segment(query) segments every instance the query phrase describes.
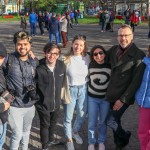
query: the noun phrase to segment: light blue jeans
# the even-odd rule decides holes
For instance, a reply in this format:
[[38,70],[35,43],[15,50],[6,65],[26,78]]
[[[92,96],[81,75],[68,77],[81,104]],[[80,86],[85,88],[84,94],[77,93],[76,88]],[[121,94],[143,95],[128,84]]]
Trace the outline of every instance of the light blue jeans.
[[[82,85],[80,86],[70,86],[70,88],[71,102],[68,104],[64,104],[64,129],[65,135],[67,139],[72,139],[72,132],[76,133],[77,132],[81,129],[81,127],[83,124],[85,120],[87,112],[87,85]],[[73,132],[72,129],[72,123],[73,115],[75,108],[76,106],[76,117],[73,128]]]
[[7,123],[4,124],[0,123],[0,150],[2,150],[2,147],[5,141],[6,134],[7,124]]
[[36,32],[36,23],[30,23],[30,33],[32,37],[33,33],[35,36]]
[[96,142],[96,131],[96,127],[98,127],[98,140],[97,142],[100,143],[104,143],[106,140],[107,129],[106,122],[110,107],[110,103],[107,101],[103,99],[97,98],[92,97],[88,96],[88,143],[91,144],[95,144]]
[[31,126],[32,124],[33,117],[35,116],[35,106],[34,106],[27,108],[22,108],[12,107],[11,105],[10,110],[9,119],[9,123],[11,127],[12,131],[12,133],[10,141],[10,150],[18,150],[20,142],[21,140],[21,149],[23,150],[27,150],[28,148],[29,139]]
[[58,45],[59,41],[59,32],[58,32],[54,34],[53,33],[49,33],[50,35],[50,43],[52,43],[54,38],[54,35],[56,40],[56,45]]

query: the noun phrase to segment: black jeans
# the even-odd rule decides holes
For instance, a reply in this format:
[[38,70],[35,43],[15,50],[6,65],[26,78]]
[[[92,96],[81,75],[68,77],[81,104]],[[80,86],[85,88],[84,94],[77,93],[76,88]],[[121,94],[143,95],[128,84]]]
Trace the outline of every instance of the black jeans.
[[132,21],[131,24],[131,26],[133,33],[135,29],[135,25]]
[[61,109],[57,109],[53,112],[46,111],[40,110],[38,109],[37,111],[39,115],[40,121],[40,134],[42,146],[43,150],[44,149],[48,148],[48,143],[49,141],[53,141],[54,139],[54,132],[56,128],[57,120],[59,117],[60,112],[59,110]]
[[42,35],[44,32],[44,28],[43,23],[39,23],[39,28]]
[[114,136],[114,141],[116,145],[117,145],[117,144],[122,142],[121,139],[122,139],[126,136],[126,132],[125,131],[122,127],[121,122],[121,118],[126,110],[129,106],[130,105],[125,104],[119,109],[121,110],[115,111],[113,110],[113,106],[114,104],[113,102],[110,106],[110,112],[108,116],[107,125],[108,126],[113,130]]

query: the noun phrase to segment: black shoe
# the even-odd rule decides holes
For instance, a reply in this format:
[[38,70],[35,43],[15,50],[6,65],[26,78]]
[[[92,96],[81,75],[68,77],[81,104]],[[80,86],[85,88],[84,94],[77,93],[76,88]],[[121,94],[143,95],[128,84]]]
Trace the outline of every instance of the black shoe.
[[65,143],[60,141],[54,140],[53,141],[49,141],[48,145],[49,147],[52,146],[60,145],[64,145]]
[[128,145],[130,137],[131,137],[131,132],[130,131],[126,131],[126,133],[124,137],[123,136],[123,140],[122,147],[126,147],[124,146]]
[[116,145],[116,149],[114,150],[122,150],[123,148],[124,147],[128,145],[130,137],[131,137],[131,132],[130,131],[126,131],[124,136],[120,137],[116,136],[113,137],[115,137],[115,141],[114,141]]

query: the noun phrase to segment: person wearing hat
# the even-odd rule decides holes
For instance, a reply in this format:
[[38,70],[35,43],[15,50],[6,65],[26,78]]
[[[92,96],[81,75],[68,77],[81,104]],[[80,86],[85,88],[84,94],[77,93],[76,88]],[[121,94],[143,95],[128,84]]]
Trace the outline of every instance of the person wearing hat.
[[6,89],[6,81],[3,73],[2,66],[3,63],[5,58],[7,55],[6,49],[2,43],[0,43],[0,150],[2,150],[2,147],[5,141],[6,133],[7,124],[8,116],[8,110],[10,106],[11,101],[14,99],[12,95],[10,94],[9,93]]
[[[31,57],[30,52],[31,54],[31,48],[32,38],[29,34],[28,32],[23,31],[19,31],[14,34],[13,41],[15,45],[15,52],[9,54],[4,64],[3,69],[7,77],[7,86],[8,90],[13,92],[14,94],[15,99],[11,105],[9,111],[9,116],[8,118],[10,126],[12,130],[12,132],[10,140],[10,150],[18,150],[19,146],[20,142],[21,144],[21,149],[23,150],[27,150],[28,148],[29,139],[32,122],[33,119],[35,114],[35,108],[34,104],[38,99],[36,94],[35,77],[35,71],[36,67],[38,64],[38,60],[35,58]],[[11,62],[10,64],[10,60],[12,60]]]

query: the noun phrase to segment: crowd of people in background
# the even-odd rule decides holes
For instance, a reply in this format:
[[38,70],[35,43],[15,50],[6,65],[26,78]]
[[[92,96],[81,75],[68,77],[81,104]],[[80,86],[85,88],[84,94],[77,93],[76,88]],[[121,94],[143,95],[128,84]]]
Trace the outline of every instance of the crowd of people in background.
[[[107,31],[110,30],[108,31],[113,32],[114,28],[113,30],[113,26],[115,18],[115,13],[113,11],[101,10],[100,10],[98,15],[99,19],[99,23],[101,26],[101,32]],[[132,28],[133,33],[135,29],[135,25],[136,27],[141,21],[140,12],[137,10],[132,10],[132,12],[129,8],[124,12],[123,16],[125,20],[125,24],[129,24]]]
[[[37,33],[37,23],[40,31],[41,36],[42,35],[44,35],[44,28],[46,28],[49,33],[49,38],[51,43],[52,42],[54,38],[54,36],[57,44],[58,45],[62,44],[65,49],[66,45],[66,44],[68,40],[68,33],[70,28],[73,28],[74,25],[78,25],[78,20],[80,12],[79,10],[74,10],[68,11],[68,10],[61,14],[59,13],[57,14],[53,12],[41,12],[35,13],[33,10],[29,16],[30,30],[30,34],[31,36],[35,36]],[[110,31],[110,32],[114,32],[114,23],[116,16],[115,12],[113,11],[103,10],[99,10],[98,16],[97,16],[99,19],[99,23],[101,30],[101,32]],[[124,21],[125,19],[125,24],[131,25],[133,33],[135,31],[135,27],[141,22],[141,15],[139,10],[132,10],[129,8],[128,8],[124,11],[123,15]],[[20,26],[25,32],[27,25],[27,23],[25,15],[22,15],[21,18]],[[55,21],[59,23],[55,26]]]
[[[54,13],[45,12],[44,14],[41,12],[40,12],[36,14],[33,10],[29,15],[30,33],[31,36],[33,36],[37,35],[37,23],[40,31],[41,36],[42,35],[44,35],[44,28],[46,28],[49,34],[50,44],[54,40],[54,36],[55,38],[57,46],[58,44],[60,45],[62,44],[65,49],[66,45],[66,44],[68,40],[68,33],[70,28],[73,28],[73,25],[78,25],[78,21],[79,11],[77,10],[73,11],[67,11],[62,14],[59,13],[57,14],[53,12]],[[24,14],[23,16],[22,14],[21,18],[20,27],[21,27],[23,31],[25,31],[27,26],[27,22]]]

